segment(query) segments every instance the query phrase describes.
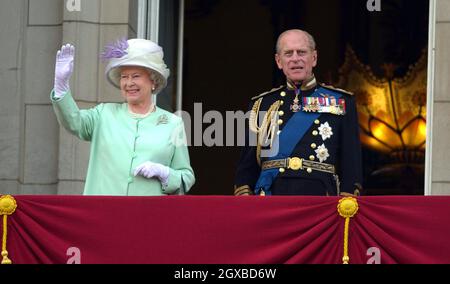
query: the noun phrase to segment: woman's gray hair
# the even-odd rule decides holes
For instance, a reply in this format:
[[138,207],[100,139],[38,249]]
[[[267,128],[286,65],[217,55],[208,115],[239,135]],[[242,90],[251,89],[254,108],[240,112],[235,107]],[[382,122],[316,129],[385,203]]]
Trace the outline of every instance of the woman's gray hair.
[[303,30],[297,29],[290,29],[292,30],[287,30],[280,34],[277,40],[276,45],[276,53],[279,54],[280,50],[280,42],[283,37],[287,34],[292,32],[296,32],[305,34],[308,40],[310,49],[312,50],[316,50],[316,44],[314,39],[312,35],[307,32]]
[[150,80],[153,81],[154,86],[157,90],[158,88],[162,83],[161,80],[162,82],[161,78],[156,72],[149,69],[147,69],[147,70],[149,74]]

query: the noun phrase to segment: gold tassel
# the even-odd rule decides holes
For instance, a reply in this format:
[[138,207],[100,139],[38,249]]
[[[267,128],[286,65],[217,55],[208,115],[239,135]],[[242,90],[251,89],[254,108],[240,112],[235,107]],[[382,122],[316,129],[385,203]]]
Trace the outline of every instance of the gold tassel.
[[273,139],[276,137],[274,127],[276,122],[278,110],[281,104],[281,101],[277,101],[272,104],[267,111],[264,116],[263,121],[260,128],[258,127],[257,118],[259,115],[259,109],[262,99],[261,99],[254,103],[250,117],[249,126],[251,130],[257,134],[257,149],[256,158],[257,162],[261,167],[261,149],[264,144],[265,147],[270,138],[270,147],[272,147]]
[[344,264],[348,264],[350,260],[349,256],[348,255],[348,246],[349,230],[350,218],[354,216],[357,212],[359,207],[358,208],[358,203],[356,199],[352,197],[347,197],[340,199],[337,208],[339,215],[345,218],[344,237],[344,250],[343,248],[344,254],[342,259],[343,263]]
[[15,211],[17,207],[17,205],[16,200],[10,195],[5,195],[0,197],[0,213],[3,217],[3,225],[2,244],[2,248],[1,252],[2,258],[1,264],[12,264],[12,262],[8,257],[8,252],[6,247],[7,237],[7,217],[8,215],[12,215]]
[[276,123],[278,112],[278,110],[281,104],[280,101],[276,101],[270,106],[268,110],[265,114],[262,125],[261,125],[259,133],[260,134],[260,138],[258,142],[261,145],[267,145],[270,138],[270,145],[272,145],[272,141],[276,135],[276,133],[272,133],[272,127]]
[[250,113],[249,122],[249,128],[252,132],[257,133],[259,133],[260,129],[258,125],[258,120],[259,110],[262,100],[262,98],[259,98],[254,104]]

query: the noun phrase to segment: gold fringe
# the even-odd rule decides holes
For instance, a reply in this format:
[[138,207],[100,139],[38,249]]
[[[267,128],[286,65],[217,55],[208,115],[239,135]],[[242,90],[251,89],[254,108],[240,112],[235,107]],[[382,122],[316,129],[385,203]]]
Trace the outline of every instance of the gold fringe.
[[259,144],[264,145],[270,140],[270,144],[272,147],[272,142],[276,135],[275,130],[277,122],[278,115],[278,111],[281,104],[281,101],[277,100],[270,106],[264,117],[259,133],[260,135],[258,141]]
[[[257,164],[261,167],[262,163],[261,162],[261,146],[258,142],[257,144],[257,148],[256,153]],[[257,142],[259,138],[257,135]]]
[[274,129],[276,128],[278,110],[282,102],[278,100],[273,103],[265,114],[262,124],[257,134],[257,155],[256,157],[258,165],[261,166],[261,148],[263,144],[265,145],[270,138],[270,147],[272,147],[273,139],[275,138],[276,134]]
[[252,132],[257,133],[259,132],[258,121],[259,110],[262,100],[262,98],[261,98],[256,101],[255,102],[250,113],[249,122],[249,128]]
[[250,113],[249,124],[249,129],[257,135],[257,151],[256,156],[257,162],[261,167],[261,159],[260,154],[262,145],[266,143],[270,140],[270,146],[272,147],[273,140],[276,136],[275,130],[277,122],[277,116],[279,108],[281,105],[281,101],[277,100],[271,105],[265,114],[260,128],[258,122],[260,107],[263,98],[259,98],[253,105],[252,109]]

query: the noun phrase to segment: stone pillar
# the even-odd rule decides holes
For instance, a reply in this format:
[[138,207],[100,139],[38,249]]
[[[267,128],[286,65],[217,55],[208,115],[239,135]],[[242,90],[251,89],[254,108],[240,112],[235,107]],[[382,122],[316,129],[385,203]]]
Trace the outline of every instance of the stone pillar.
[[450,151],[449,147],[450,135],[450,75],[450,52],[448,48],[450,45],[450,1],[446,0],[436,0],[436,23],[435,36],[436,40],[434,93],[433,104],[433,121],[431,158],[431,195],[450,195]]
[[0,19],[1,23],[0,58],[0,133],[0,194],[10,193],[11,194],[17,194],[19,190],[19,176],[21,169],[19,157],[20,155],[20,145],[23,127],[22,111],[23,111],[20,85],[19,83],[23,77],[21,73],[22,65],[23,34],[26,29],[27,19],[25,15],[26,1],[9,0],[0,2]]
[[61,0],[21,1],[8,0],[1,2],[0,17],[2,32],[0,61],[1,67],[0,83],[2,87],[0,91],[1,107],[0,114],[2,122],[0,128],[0,192],[15,194],[56,194],[58,141],[58,127],[48,99],[52,84],[53,78],[54,47],[60,42],[62,14]]
[[120,93],[106,82],[104,74],[104,63],[100,62],[99,55],[105,44],[121,37],[136,34],[135,27],[128,24],[130,18],[136,16],[137,0],[1,0],[0,5],[0,26],[1,32],[0,51],[0,194],[82,194],[89,157],[89,143],[80,141],[58,126],[49,98],[50,91],[53,87],[55,56],[62,43],[73,43],[76,47],[75,71],[71,83],[71,89],[80,108],[92,107],[100,102],[121,101]]

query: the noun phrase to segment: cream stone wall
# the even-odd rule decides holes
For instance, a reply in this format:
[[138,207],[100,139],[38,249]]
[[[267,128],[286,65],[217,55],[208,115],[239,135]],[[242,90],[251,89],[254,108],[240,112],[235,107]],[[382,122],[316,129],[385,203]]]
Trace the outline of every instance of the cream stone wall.
[[436,0],[435,38],[435,48],[434,90],[432,107],[433,117],[432,137],[431,160],[431,195],[450,195],[450,152],[449,148],[450,134],[450,38],[450,1],[446,0]]
[[77,102],[81,108],[91,107],[100,102],[121,101],[119,92],[106,83],[104,76],[104,65],[99,59],[99,54],[106,43],[129,34],[135,35],[135,27],[129,26],[129,7],[136,4],[136,0],[80,0],[80,11],[70,11],[66,8],[67,0],[1,0],[0,5],[0,102],[0,194],[82,194],[89,156],[89,144],[69,134],[58,125],[49,98],[49,94],[53,86],[55,54],[63,43],[73,43],[76,48],[75,68],[71,83],[71,89]]

